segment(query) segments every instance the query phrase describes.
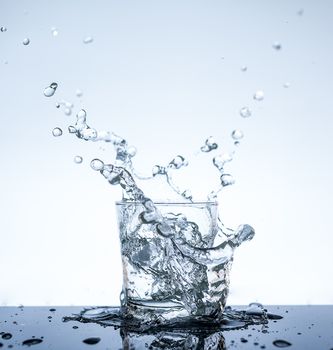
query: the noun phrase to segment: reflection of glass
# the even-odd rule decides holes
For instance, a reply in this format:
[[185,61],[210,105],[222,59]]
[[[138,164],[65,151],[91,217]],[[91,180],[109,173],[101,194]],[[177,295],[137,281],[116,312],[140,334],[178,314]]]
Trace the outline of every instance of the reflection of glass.
[[232,246],[223,242],[217,224],[217,202],[177,203],[153,203],[161,216],[160,222],[149,223],[141,217],[145,209],[140,202],[117,202],[117,210],[120,233],[121,249],[123,265],[123,288],[121,299],[124,315],[131,315],[143,320],[168,320],[181,317],[194,316],[211,316],[215,317],[221,314],[225,305],[228,292],[229,280],[229,273],[233,251]]
[[164,331],[146,334],[138,333],[131,331],[129,331],[125,328],[121,328],[121,335],[123,343],[123,349],[127,350],[132,349],[152,349],[156,350],[160,349],[171,350],[189,349],[194,350],[226,350],[225,340],[222,333],[223,332],[200,332],[198,329],[195,331],[176,330],[168,332]]

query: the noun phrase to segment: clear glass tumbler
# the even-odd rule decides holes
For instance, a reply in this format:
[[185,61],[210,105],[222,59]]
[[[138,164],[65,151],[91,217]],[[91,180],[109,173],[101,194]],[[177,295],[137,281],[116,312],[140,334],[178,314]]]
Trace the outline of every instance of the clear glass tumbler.
[[232,247],[224,242],[218,227],[218,206],[216,202],[172,203],[154,203],[159,219],[152,222],[145,221],[142,215],[145,211],[145,207],[139,202],[122,201],[116,203],[120,234],[121,250],[123,269],[123,287],[121,295],[121,304],[124,314],[142,320],[153,320],[157,318],[161,320],[171,320],[184,317],[210,316],[216,317],[222,313],[228,293],[229,275],[233,253]]

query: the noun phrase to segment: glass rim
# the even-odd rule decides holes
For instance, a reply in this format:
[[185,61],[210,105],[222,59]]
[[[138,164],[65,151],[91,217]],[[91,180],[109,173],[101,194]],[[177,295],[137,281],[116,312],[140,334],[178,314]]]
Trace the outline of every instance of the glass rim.
[[[177,206],[181,205],[184,206],[203,205],[212,205],[210,206],[216,205],[217,207],[218,203],[217,201],[200,201],[188,202],[178,201],[180,202],[174,201],[158,201],[154,202],[153,200],[154,205],[161,205],[170,206],[172,205]],[[114,203],[118,206],[123,205],[135,204],[133,205],[142,205],[142,203],[138,201],[126,201],[120,200],[122,201],[117,201]]]

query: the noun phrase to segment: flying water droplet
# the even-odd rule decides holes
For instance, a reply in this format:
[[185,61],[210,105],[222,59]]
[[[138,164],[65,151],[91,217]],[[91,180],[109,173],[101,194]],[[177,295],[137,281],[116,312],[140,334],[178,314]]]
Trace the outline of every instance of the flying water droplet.
[[25,46],[30,44],[30,39],[28,38],[25,38],[22,42],[24,46],[25,44]]
[[87,338],[82,341],[86,344],[93,345],[94,345],[100,342],[101,339],[98,337],[89,337],[91,338]]
[[104,164],[101,160],[97,159],[93,159],[90,164],[91,168],[96,171],[100,171],[104,169]]
[[80,156],[75,156],[74,158],[74,162],[77,164],[81,164],[83,162],[83,158]]
[[62,135],[62,133],[63,133],[61,128],[57,127],[53,129],[52,132],[52,133],[54,137],[58,137]]
[[39,344],[43,342],[43,340],[38,338],[30,338],[32,339],[28,339],[22,342],[22,345],[27,346],[29,346],[30,348],[30,346]]
[[187,166],[188,164],[188,163],[185,159],[185,158],[179,155],[178,155],[169,163],[169,167],[174,169],[178,169],[184,166]]
[[2,339],[7,340],[11,339],[12,338],[12,334],[10,333],[6,333],[2,334]]
[[241,69],[242,72],[246,72],[248,68],[247,66],[242,66]]
[[90,36],[87,36],[83,39],[83,43],[86,44],[92,43],[94,39],[92,39],[94,38]]
[[302,16],[304,13],[304,9],[302,8],[298,10],[297,14],[300,16]]
[[7,30],[7,28],[3,26],[0,28],[1,33],[2,32],[6,32]]
[[273,345],[277,347],[282,348],[288,347],[292,345],[291,343],[285,340],[278,339],[278,340],[273,341]]
[[250,109],[247,107],[243,107],[241,108],[239,114],[240,112],[241,117],[246,118],[247,118],[251,117],[252,113]]
[[278,51],[281,50],[282,46],[280,42],[276,41],[272,44],[272,46],[273,48]]
[[220,178],[221,182],[221,185],[224,187],[229,186],[235,183],[235,181],[231,174],[222,174]]
[[223,170],[224,164],[233,160],[232,155],[228,153],[223,153],[213,158],[213,163],[215,167],[220,170]]
[[205,145],[201,147],[201,151],[207,153],[218,148],[218,144],[215,142],[213,137],[211,136],[207,138],[205,142]]
[[68,129],[69,133],[76,133],[77,131],[75,127],[73,126],[69,126]]
[[[54,82],[49,85],[49,86],[45,88],[43,94],[44,92],[44,96],[48,97],[52,97],[54,94],[58,86],[58,84]],[[58,103],[59,107],[56,108],[59,108],[60,107],[60,103],[59,105]]]
[[244,136],[243,132],[239,129],[234,129],[236,130],[233,130],[231,135],[233,139],[237,141],[243,138]]
[[290,87],[290,83],[289,82],[285,82],[283,85],[284,88],[289,88]]
[[54,37],[58,36],[58,32],[57,28],[53,27],[51,28],[51,32]]
[[80,89],[77,89],[76,92],[76,96],[78,97],[82,97],[83,93]]
[[61,106],[59,102],[56,102],[55,106],[56,108],[60,108],[60,106]]
[[253,99],[257,101],[262,101],[264,98],[264,92],[261,90],[257,90],[253,96]]
[[64,111],[65,115],[70,116],[72,113],[72,109],[67,107],[64,109]]

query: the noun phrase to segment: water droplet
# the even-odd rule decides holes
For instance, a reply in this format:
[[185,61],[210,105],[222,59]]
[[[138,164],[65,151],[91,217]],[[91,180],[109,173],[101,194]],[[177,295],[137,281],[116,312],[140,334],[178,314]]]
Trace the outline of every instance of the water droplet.
[[2,335],[2,339],[8,340],[12,338],[12,334],[10,333],[5,333]]
[[171,168],[178,169],[184,166],[187,166],[188,164],[188,163],[185,159],[185,158],[179,155],[178,155],[169,163],[169,167]]
[[72,114],[72,109],[67,107],[64,109],[65,116],[66,115],[68,116]]
[[223,170],[223,167],[225,163],[232,161],[232,155],[228,153],[223,153],[213,158],[213,162],[214,166],[216,166],[219,170]]
[[60,106],[61,106],[59,102],[56,102],[55,106],[56,108],[60,108]]
[[53,129],[52,132],[53,136],[58,137],[62,135],[62,129],[61,129],[58,127],[57,127]]
[[242,107],[240,110],[239,114],[240,112],[240,114],[243,118],[247,118],[251,117],[252,113],[250,109],[247,107]]
[[243,343],[247,343],[249,341],[247,339],[242,337],[241,339],[240,337],[240,341]]
[[51,312],[55,312],[57,310],[54,308],[50,308],[49,311]]
[[77,97],[82,97],[83,93],[80,89],[77,89],[76,92],[75,91]]
[[282,46],[280,42],[276,41],[272,44],[272,46],[273,48],[278,51],[281,50]]
[[165,167],[159,166],[160,165],[155,165],[154,167],[153,165],[152,171],[152,175],[155,176],[159,174],[166,174],[166,170]]
[[98,337],[89,337],[91,338],[87,338],[82,341],[86,344],[93,345],[94,345],[100,342],[101,339]]
[[290,83],[289,82],[285,82],[283,85],[284,88],[289,88],[290,87]]
[[[48,97],[52,97],[54,94],[58,86],[58,84],[54,82],[49,85],[49,86],[45,88],[43,94],[44,92],[44,96]],[[59,108],[60,106],[60,105],[59,103],[59,107],[56,108]]]
[[254,99],[257,101],[262,101],[264,98],[264,92],[261,90],[257,90],[253,96],[253,100]]
[[6,32],[7,30],[7,28],[3,26],[0,28],[1,33],[2,32]]
[[30,43],[30,39],[28,38],[26,38],[22,41],[23,45],[29,45]]
[[248,68],[247,66],[242,66],[241,69],[242,72],[246,72]]
[[54,27],[52,27],[51,30],[51,32],[54,37],[57,36],[58,36],[58,30]]
[[224,187],[231,185],[235,183],[235,181],[231,174],[222,174],[220,178],[221,182],[221,185]]
[[277,347],[281,348],[288,347],[292,345],[290,342],[283,340],[275,340],[274,342],[273,340],[273,345],[275,345]]
[[205,142],[205,145],[201,147],[201,151],[206,153],[216,149],[218,148],[218,144],[215,142],[213,137],[211,136],[207,138]]
[[304,9],[302,8],[298,10],[297,14],[300,16],[302,16],[304,13]]
[[69,126],[68,129],[69,133],[76,133],[77,131],[75,127],[73,126]]
[[234,140],[239,140],[243,138],[244,136],[243,132],[239,129],[234,129],[236,130],[233,130],[231,135]]
[[83,158],[80,156],[75,156],[74,158],[74,162],[77,164],[81,164],[83,162]]
[[76,326],[71,327],[74,329],[78,329],[80,327]]
[[100,171],[103,170],[104,166],[104,164],[101,160],[97,159],[93,159],[90,164],[91,168],[96,171]]
[[32,339],[28,339],[22,342],[22,345],[29,346],[35,345],[39,344],[43,342],[43,340],[38,338],[30,338]]
[[130,146],[129,148],[128,146],[127,153],[130,157],[134,157],[136,155],[137,151],[136,147],[132,146]]
[[94,39],[92,38],[94,37],[88,36],[83,39],[83,43],[86,44],[92,43]]

